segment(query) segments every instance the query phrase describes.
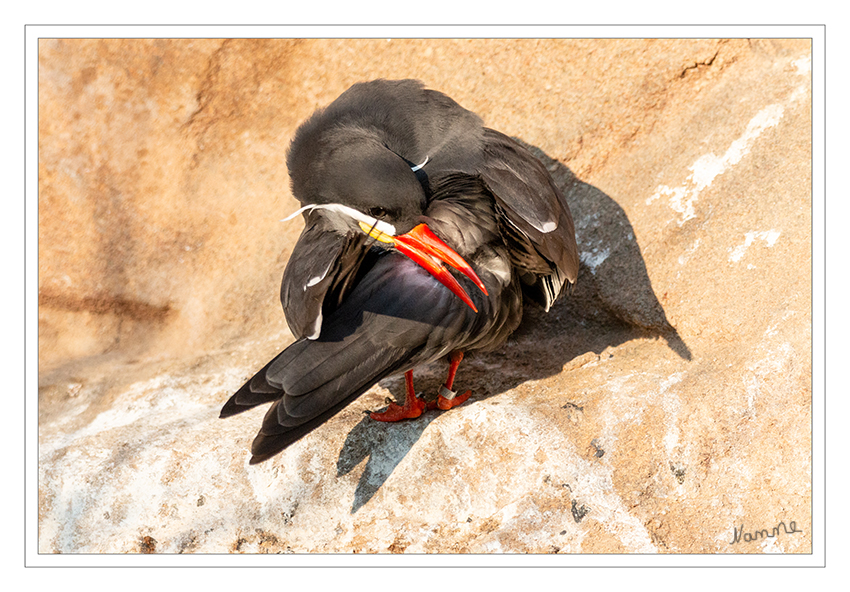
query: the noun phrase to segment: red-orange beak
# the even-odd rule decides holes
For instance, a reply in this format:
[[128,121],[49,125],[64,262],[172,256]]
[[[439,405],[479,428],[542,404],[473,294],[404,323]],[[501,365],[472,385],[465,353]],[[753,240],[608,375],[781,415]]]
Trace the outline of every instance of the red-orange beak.
[[[441,263],[447,264],[464,274],[486,295],[487,291],[484,285],[469,264],[457,253],[430,230],[425,223],[418,225],[406,234],[391,237],[381,232],[379,240],[393,244],[399,251],[421,266],[474,310],[478,312],[470,297],[454,277]],[[362,224],[363,229],[373,235],[374,231]]]

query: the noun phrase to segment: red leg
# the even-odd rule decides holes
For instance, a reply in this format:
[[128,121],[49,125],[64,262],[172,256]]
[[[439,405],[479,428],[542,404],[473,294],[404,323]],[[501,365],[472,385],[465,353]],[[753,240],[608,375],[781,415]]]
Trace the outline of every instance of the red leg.
[[[450,365],[445,384],[438,398],[428,406],[430,409],[437,407],[442,410],[447,410],[460,405],[468,399],[471,395],[471,390],[467,390],[464,394],[456,397],[452,389],[454,379],[459,365],[463,358],[463,353],[460,351],[453,351],[449,357]],[[451,396],[448,398],[443,393]]]
[[419,417],[424,411],[427,404],[416,396],[413,384],[413,377],[412,370],[405,372],[406,398],[404,405],[400,406],[394,402],[390,403],[386,411],[382,412],[374,412],[369,415],[374,420],[389,422],[395,422],[403,419]]

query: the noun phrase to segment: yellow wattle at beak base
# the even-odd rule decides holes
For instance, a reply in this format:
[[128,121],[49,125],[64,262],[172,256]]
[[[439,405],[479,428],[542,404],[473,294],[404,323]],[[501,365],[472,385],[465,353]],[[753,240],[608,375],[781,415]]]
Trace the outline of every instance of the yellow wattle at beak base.
[[367,234],[371,237],[381,242],[391,244],[395,244],[395,238],[381,231],[374,227],[371,227],[367,224],[361,221],[358,221],[360,228]]

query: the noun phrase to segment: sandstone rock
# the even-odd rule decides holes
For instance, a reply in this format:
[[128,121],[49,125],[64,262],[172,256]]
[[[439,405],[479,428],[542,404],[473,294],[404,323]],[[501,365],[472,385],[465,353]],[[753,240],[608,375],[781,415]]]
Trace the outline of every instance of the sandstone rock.
[[[683,40],[44,40],[39,45],[39,550],[44,553],[315,552],[426,553],[806,553],[811,551],[811,170],[810,47],[807,41]],[[525,323],[506,346],[493,354],[467,356],[457,380],[475,396],[460,408],[397,424],[378,424],[364,414],[403,392],[400,379],[385,380],[320,429],[265,464],[248,467],[249,447],[264,409],[221,421],[217,413],[229,394],[291,339],[277,301],[278,283],[300,224],[278,222],[295,208],[283,160],[289,139],[299,122],[359,79],[417,77],[482,115],[487,124],[525,142],[549,167],[573,208],[583,265],[575,292],[547,314],[529,306]],[[738,528],[750,534],[794,521],[797,532],[733,541]],[[437,366],[419,372],[416,386],[434,392],[443,369]]]

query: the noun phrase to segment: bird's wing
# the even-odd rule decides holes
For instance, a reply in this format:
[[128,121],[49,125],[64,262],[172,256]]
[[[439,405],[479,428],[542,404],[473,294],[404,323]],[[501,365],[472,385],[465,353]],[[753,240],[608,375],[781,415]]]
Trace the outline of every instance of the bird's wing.
[[381,257],[350,293],[338,309],[329,314],[323,325],[321,335],[317,340],[300,339],[279,355],[232,397],[222,411],[222,416],[231,415],[268,401],[274,401],[252,446],[253,463],[259,462],[275,454],[328,419],[382,378],[447,352],[446,348],[462,343],[466,331],[474,324],[474,312],[417,264],[397,253],[389,253]]
[[283,275],[280,297],[287,322],[291,331],[296,338],[317,339],[321,332],[323,315],[336,308],[355,284],[364,261],[373,256],[366,245],[369,237],[361,232],[352,232],[342,235],[332,230],[324,216],[311,214],[295,246]]
[[[503,236],[510,247],[514,264],[528,276],[536,276],[539,300],[547,309],[558,296],[566,280],[574,284],[578,274],[579,260],[573,220],[567,202],[541,162],[511,138],[492,129],[484,129],[484,158],[479,167],[478,173],[494,196]],[[529,281],[524,277],[524,283],[528,285]]]

